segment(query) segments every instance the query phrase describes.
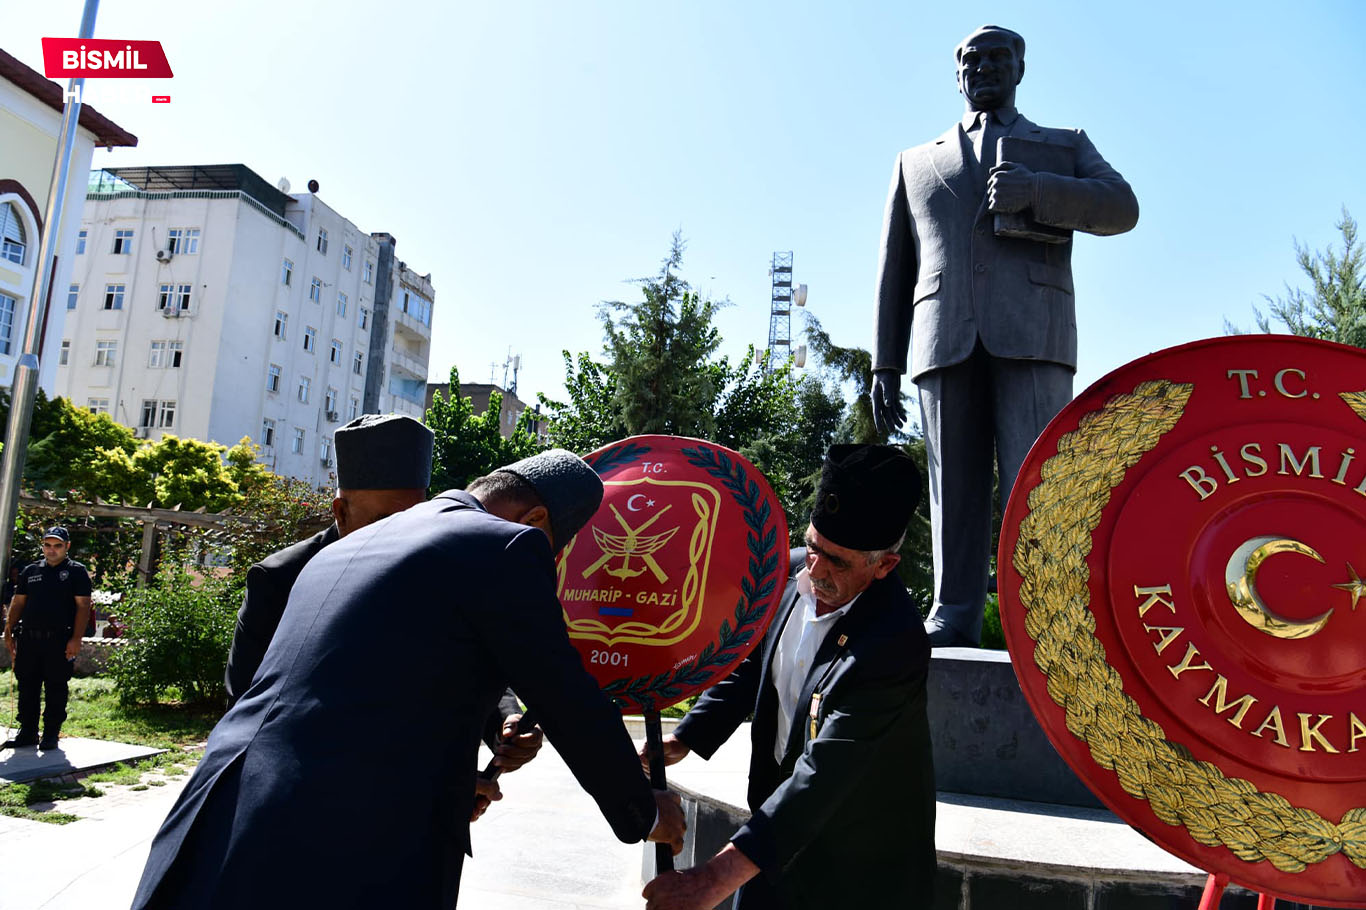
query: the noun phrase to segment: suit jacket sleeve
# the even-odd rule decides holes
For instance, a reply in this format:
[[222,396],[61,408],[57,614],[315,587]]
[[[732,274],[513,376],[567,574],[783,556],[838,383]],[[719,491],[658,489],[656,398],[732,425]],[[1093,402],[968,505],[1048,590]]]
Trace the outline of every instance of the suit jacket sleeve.
[[702,758],[709,759],[749,715],[754,710],[762,668],[762,657],[767,651],[762,642],[739,666],[730,676],[706,690],[673,731],[676,737]]
[[482,737],[486,745],[492,750],[496,749],[501,735],[503,720],[512,715],[520,715],[522,711],[519,701],[512,689],[507,689],[499,700],[498,705],[487,719]]
[[915,286],[919,272],[901,154],[897,158],[885,210],[879,265],[872,358],[873,370],[891,369],[905,374],[910,339]]
[[237,616],[234,635],[230,649],[225,674],[225,682],[230,706],[238,700],[247,689],[268,648],[288,598],[289,590],[281,591],[270,571],[256,563],[247,572],[244,600]]
[[[837,692],[816,738],[808,741],[791,774],[752,815],[749,821],[732,837],[732,842],[774,882],[788,865],[817,837],[833,812],[843,803],[849,790],[863,779],[867,765],[881,749],[896,747],[899,726],[907,713],[923,702],[928,666],[928,647],[923,654],[910,655],[896,647],[883,648],[876,667],[858,668],[859,677],[847,680]],[[897,786],[897,781],[887,781],[887,786]],[[805,716],[795,719],[805,724]]]
[[1113,235],[1131,230],[1137,223],[1139,212],[1137,200],[1131,188],[1119,173],[1106,162],[1082,130],[1076,132],[1076,177],[1047,173],[1035,173],[1032,217],[1040,223],[1100,235]]
[[519,697],[536,713],[541,727],[584,790],[593,797],[618,839],[628,843],[644,840],[654,825],[656,810],[653,794],[617,708],[603,695],[569,640],[554,588],[553,562],[546,536],[538,529],[527,528],[507,543],[504,562],[495,575],[501,582],[498,610],[467,610],[467,617]]

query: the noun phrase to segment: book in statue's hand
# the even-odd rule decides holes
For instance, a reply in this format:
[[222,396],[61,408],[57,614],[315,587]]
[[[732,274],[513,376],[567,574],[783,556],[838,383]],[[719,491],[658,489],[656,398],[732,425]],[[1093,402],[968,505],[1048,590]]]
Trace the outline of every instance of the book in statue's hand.
[[[1032,171],[1059,174],[1071,177],[1075,175],[1075,151],[1071,146],[1020,137],[1004,136],[998,140],[997,161],[1019,164]],[[1063,243],[1071,240],[1072,230],[1038,223],[1033,218],[1029,209],[1012,213],[999,213],[995,215],[994,232],[996,236],[1050,243]]]

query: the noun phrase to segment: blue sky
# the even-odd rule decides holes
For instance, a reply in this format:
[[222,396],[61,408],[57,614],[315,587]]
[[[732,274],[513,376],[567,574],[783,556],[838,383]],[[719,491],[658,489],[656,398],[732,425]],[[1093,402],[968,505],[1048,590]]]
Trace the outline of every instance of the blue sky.
[[[1028,42],[1019,109],[1044,126],[1083,126],[1102,153],[1133,185],[1143,213],[1133,233],[1108,239],[1078,235],[1074,255],[1080,337],[1078,391],[1110,370],[1156,349],[1221,333],[1224,317],[1251,326],[1253,304],[1299,281],[1292,241],[1320,248],[1334,241],[1341,206],[1366,219],[1366,123],[1359,94],[1366,81],[1366,4],[1351,2],[1268,3],[887,3],[730,2],[312,3],[251,0],[224,5],[105,1],[95,36],[162,40],[174,70],[171,105],[89,99],[141,139],[138,149],[96,153],[95,166],[244,162],[270,180],[320,181],[320,197],[365,230],[393,233],[402,259],[433,277],[437,298],[431,373],[442,378],[453,363],[467,380],[489,381],[490,363],[520,353],[522,397],[562,387],[561,349],[601,351],[597,302],[639,294],[623,280],[655,272],[675,228],[689,239],[684,271],[698,289],[734,302],[719,318],[728,354],[767,340],[772,251],[794,250],[796,280],[810,285],[809,308],[841,344],[868,346],[882,209],[896,152],[940,134],[962,114],[950,52],[960,38],[987,20],[1015,28]],[[41,69],[40,37],[75,35],[82,5],[72,0],[8,5],[0,47]]]

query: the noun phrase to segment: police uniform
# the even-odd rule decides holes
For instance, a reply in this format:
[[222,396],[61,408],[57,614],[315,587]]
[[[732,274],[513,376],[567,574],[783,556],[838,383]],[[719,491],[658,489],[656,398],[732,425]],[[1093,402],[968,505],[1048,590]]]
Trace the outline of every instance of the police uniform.
[[65,648],[72,635],[77,612],[76,597],[90,597],[92,589],[88,573],[81,563],[68,558],[54,566],[41,559],[25,567],[18,578],[16,595],[27,597],[19,620],[14,670],[19,689],[18,712],[21,737],[37,730],[41,688],[46,687],[46,700],[43,720],[44,740],[55,740],[66,715],[68,683],[74,669],[74,661],[66,659]]

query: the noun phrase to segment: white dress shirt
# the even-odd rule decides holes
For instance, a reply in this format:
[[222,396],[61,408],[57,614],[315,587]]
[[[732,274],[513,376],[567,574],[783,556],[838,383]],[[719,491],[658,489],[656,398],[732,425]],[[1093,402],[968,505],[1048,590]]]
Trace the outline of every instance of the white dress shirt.
[[802,688],[818,650],[837,620],[848,611],[859,595],[838,609],[821,616],[816,615],[816,599],[807,570],[803,568],[797,576],[799,597],[790,614],[775,649],[771,670],[771,675],[778,699],[777,727],[774,746],[775,759],[781,764],[794,719],[800,707],[797,702],[802,693]]

